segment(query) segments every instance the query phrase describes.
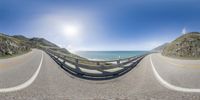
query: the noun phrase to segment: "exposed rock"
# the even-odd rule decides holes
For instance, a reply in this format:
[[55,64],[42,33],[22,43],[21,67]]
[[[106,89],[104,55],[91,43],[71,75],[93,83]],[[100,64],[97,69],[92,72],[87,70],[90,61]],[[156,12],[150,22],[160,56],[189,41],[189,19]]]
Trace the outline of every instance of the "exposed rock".
[[23,41],[16,39],[7,35],[5,35],[1,33],[0,36],[0,56],[12,55],[25,52],[26,51],[30,50],[30,48],[27,44],[23,43]]
[[166,56],[174,57],[187,58],[200,58],[200,33],[198,32],[192,32],[190,33],[184,34],[184,35],[178,38],[168,45],[167,45],[165,49],[164,49],[162,54]]
[[50,42],[43,38],[32,38],[30,39],[26,37],[21,35],[17,35],[11,36],[1,33],[0,34],[0,56],[3,56],[12,55],[25,52],[31,49],[32,48],[45,49],[51,49],[55,51],[67,54],[70,54],[67,49],[63,48],[61,48],[53,43]]

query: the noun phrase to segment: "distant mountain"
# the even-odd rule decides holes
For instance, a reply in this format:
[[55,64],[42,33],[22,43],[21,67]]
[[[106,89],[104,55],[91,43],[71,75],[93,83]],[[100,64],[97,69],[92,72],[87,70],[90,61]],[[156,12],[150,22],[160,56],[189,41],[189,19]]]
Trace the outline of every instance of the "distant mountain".
[[29,41],[29,38],[24,37],[26,36],[20,35],[13,35],[15,36],[11,36],[13,37],[23,41]]
[[33,43],[35,43],[35,45],[39,45],[51,47],[58,47],[58,46],[50,42],[43,38],[32,38],[28,40],[31,41]]
[[164,44],[159,46],[151,50],[151,52],[158,52],[162,53],[164,48],[170,43],[166,43]]
[[31,49],[31,48],[46,49],[52,49],[52,50],[66,54],[70,54],[67,49],[63,48],[61,48],[55,44],[43,38],[32,38],[30,39],[22,35],[17,35],[11,36],[1,33],[0,34],[0,56],[12,55],[25,52]]
[[192,33],[188,33],[181,36],[172,42],[168,45],[164,49],[162,54],[166,56],[174,57],[183,58],[200,58],[200,33],[198,32],[190,32]]

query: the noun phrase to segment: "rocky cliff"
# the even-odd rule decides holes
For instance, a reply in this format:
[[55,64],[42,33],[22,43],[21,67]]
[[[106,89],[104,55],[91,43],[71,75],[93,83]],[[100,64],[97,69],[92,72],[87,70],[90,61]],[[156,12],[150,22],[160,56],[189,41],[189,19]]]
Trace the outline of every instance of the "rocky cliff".
[[185,58],[200,58],[200,33],[198,32],[190,32],[192,33],[188,33],[181,36],[175,40],[170,43],[170,44],[165,47],[162,53],[163,55],[172,57]]
[[47,40],[43,38],[30,38],[30,39],[26,37],[21,35],[17,35],[11,36],[1,33],[0,34],[0,57],[5,56],[13,55],[26,52],[30,50],[31,48],[46,49],[51,49],[55,51],[60,52],[67,54],[70,54],[67,49],[63,48],[61,48],[53,43],[52,43]]
[[22,41],[13,37],[11,37],[7,35],[1,33],[0,36],[0,56],[14,55],[17,54],[25,52],[30,50],[30,46],[25,43]]

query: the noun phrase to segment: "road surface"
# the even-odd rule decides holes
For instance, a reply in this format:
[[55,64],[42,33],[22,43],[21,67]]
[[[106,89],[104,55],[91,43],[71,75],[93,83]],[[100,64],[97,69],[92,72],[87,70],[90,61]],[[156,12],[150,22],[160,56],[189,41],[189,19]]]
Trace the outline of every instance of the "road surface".
[[[198,77],[200,74],[200,61],[178,60],[173,59],[164,57],[159,54],[152,54],[147,56],[133,69],[124,75],[114,79],[102,81],[94,81],[81,79],[74,76],[70,74],[65,71],[50,58],[47,54],[40,50],[33,49],[31,52],[24,55],[12,58],[0,60],[0,98],[3,100],[89,100],[93,99],[98,100],[106,99],[123,100],[147,100],[153,99],[170,100],[200,100],[200,92],[197,91],[200,87],[200,81]],[[188,90],[190,91],[185,91],[184,89]]]

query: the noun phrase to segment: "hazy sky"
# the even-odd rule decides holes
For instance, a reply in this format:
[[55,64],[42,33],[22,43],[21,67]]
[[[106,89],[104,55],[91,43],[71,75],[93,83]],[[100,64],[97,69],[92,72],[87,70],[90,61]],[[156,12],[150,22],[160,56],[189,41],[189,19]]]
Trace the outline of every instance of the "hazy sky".
[[200,0],[131,0],[48,0],[23,0],[0,0],[0,32],[5,33],[11,35],[19,34],[24,35],[28,37],[42,37],[55,43],[60,46],[67,48],[71,50],[149,50],[159,45],[172,40],[181,35],[182,30],[185,26],[186,31],[200,31]]

